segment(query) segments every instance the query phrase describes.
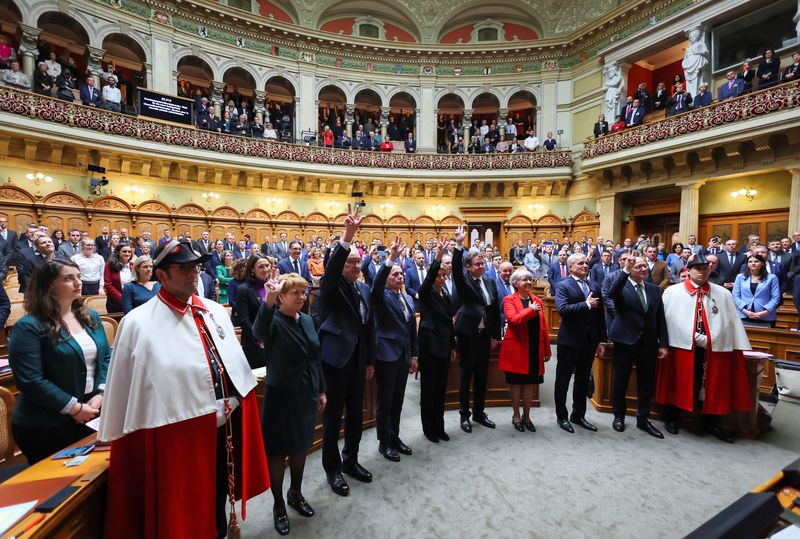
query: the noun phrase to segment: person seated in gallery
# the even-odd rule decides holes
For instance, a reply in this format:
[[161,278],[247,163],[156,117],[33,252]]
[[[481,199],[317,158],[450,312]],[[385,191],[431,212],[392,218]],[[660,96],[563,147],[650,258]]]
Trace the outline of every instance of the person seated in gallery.
[[609,133],[609,125],[605,118],[605,114],[600,114],[597,121],[594,125],[594,137],[597,138],[601,136]]
[[626,125],[621,116],[622,115],[616,115],[615,120],[611,127],[610,132],[613,133],[620,132],[625,129]]
[[718,89],[718,98],[719,102],[729,99],[737,97],[744,92],[744,81],[736,77],[735,73],[731,69],[726,75],[726,82],[721,83]]
[[5,70],[2,76],[2,81],[5,85],[25,90],[29,90],[31,86],[30,82],[24,72],[21,71],[19,63],[12,60],[10,68]]

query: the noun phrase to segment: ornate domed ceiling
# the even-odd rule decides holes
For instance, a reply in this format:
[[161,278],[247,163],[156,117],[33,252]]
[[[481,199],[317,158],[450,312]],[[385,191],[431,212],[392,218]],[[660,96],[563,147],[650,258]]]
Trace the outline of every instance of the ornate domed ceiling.
[[427,0],[395,0],[391,2],[381,2],[374,0],[256,0],[262,15],[301,26],[344,35],[354,35],[398,42],[441,43],[460,43],[524,41],[568,34],[606,14],[625,2],[625,0],[520,0],[513,1],[497,0],[450,0],[446,2]]

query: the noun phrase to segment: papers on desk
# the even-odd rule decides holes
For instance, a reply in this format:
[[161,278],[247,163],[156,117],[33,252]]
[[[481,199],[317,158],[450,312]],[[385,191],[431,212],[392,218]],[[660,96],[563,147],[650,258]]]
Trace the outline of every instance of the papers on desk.
[[800,527],[791,525],[777,533],[770,535],[771,539],[800,539]]
[[100,416],[99,418],[99,416],[94,419],[85,423],[86,426],[95,431],[99,431]]
[[266,367],[259,367],[261,368],[252,369],[252,372],[256,378],[260,380],[266,377],[267,369]]
[[743,353],[744,357],[756,359],[765,359],[770,360],[774,358],[772,354],[756,351],[744,351]]
[[38,500],[35,500],[5,507],[0,507],[0,533],[4,533],[7,531],[19,521],[23,518],[38,504]]

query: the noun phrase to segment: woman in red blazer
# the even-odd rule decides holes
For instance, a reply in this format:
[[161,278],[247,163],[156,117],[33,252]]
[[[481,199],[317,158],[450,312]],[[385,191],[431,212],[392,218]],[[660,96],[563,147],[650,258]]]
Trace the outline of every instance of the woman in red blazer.
[[125,285],[132,280],[132,265],[133,247],[125,242],[116,246],[110,256],[104,270],[104,278],[103,278],[107,312],[110,313],[124,312],[121,304],[122,290]]
[[[506,381],[509,385],[511,402],[514,413],[512,420],[514,427],[522,433],[526,429],[535,433],[535,427],[530,419],[530,410],[533,398],[533,385],[543,383],[544,362],[550,360],[551,350],[547,325],[541,300],[530,292],[533,282],[533,275],[525,269],[518,269],[511,275],[510,282],[516,292],[505,297],[503,303],[503,308],[507,322],[507,328],[501,346],[499,368],[506,372]],[[524,414],[520,418],[519,407],[521,400]]]

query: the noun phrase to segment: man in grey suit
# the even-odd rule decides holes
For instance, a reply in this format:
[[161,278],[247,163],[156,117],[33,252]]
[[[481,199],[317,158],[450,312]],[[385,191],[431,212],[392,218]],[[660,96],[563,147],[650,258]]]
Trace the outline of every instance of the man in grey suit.
[[274,254],[273,256],[279,260],[279,261],[289,257],[289,243],[287,239],[287,235],[284,231],[280,235],[280,241],[274,242],[272,246]]
[[70,259],[74,256],[81,253],[81,248],[80,244],[81,236],[80,230],[76,229],[69,229],[69,240],[61,243],[59,247],[59,254],[65,258]]
[[16,244],[17,244],[17,233],[8,229],[8,217],[0,215],[0,252],[12,259],[14,254]]

